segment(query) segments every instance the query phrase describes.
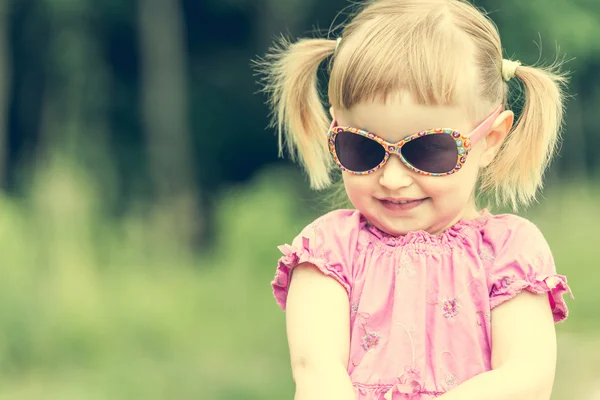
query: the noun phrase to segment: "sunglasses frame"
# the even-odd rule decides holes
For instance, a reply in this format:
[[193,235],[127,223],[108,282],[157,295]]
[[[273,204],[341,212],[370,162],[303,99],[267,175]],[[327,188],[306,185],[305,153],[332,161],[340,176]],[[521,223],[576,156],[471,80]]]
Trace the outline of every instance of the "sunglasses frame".
[[[333,120],[327,136],[330,153],[332,154],[334,161],[340,169],[354,175],[366,175],[375,172],[384,166],[387,162],[391,154],[397,154],[403,164],[411,170],[426,176],[444,176],[453,174],[460,170],[466,162],[468,154],[474,145],[484,136],[488,133],[493,123],[504,109],[503,104],[498,107],[467,136],[462,135],[459,131],[447,128],[441,128],[429,129],[418,132],[407,137],[396,143],[391,143],[371,132],[353,127],[337,126],[337,122]],[[401,148],[407,143],[427,135],[433,134],[447,134],[451,136],[457,147],[457,162],[455,166],[452,170],[446,172],[438,173],[429,172],[418,169],[408,162],[401,153]],[[340,132],[348,132],[359,135],[376,142],[383,147],[385,151],[385,155],[382,161],[375,167],[366,171],[353,171],[343,166],[339,160],[335,148],[335,139]]]

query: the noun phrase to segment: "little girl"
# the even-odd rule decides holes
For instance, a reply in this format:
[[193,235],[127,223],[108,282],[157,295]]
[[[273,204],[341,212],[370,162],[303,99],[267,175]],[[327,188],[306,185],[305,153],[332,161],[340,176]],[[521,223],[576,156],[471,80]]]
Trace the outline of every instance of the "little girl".
[[[542,184],[542,176],[553,154],[562,122],[562,75],[503,59],[500,39],[494,24],[466,0],[373,0],[345,26],[338,40],[305,39],[278,47],[267,59],[267,85],[281,139],[304,166],[314,189],[328,187],[334,167],[340,169],[345,190],[355,209],[332,211],[310,224],[288,245],[284,245],[273,285],[276,302],[287,311],[287,329],[293,375],[296,385],[296,400],[405,399],[549,399],[555,374],[556,348],[554,323],[566,319],[567,309],[562,297],[569,290],[565,276],[558,275],[547,242],[533,223],[512,214],[496,215],[476,207],[476,191],[492,193],[498,203],[515,207],[531,203]],[[524,86],[524,108],[513,128],[514,113],[507,109],[508,81],[515,76]],[[329,96],[331,121],[320,100],[317,84],[318,66],[330,56]]]

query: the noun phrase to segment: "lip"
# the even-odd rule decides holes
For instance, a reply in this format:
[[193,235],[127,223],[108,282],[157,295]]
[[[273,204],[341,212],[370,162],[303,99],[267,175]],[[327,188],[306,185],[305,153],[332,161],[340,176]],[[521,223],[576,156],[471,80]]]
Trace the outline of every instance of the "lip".
[[402,197],[400,198],[387,197],[383,198],[378,198],[376,199],[380,201],[395,202],[408,202],[424,200],[427,198],[406,198]]
[[[425,202],[428,198],[377,198],[382,207],[393,214],[400,214],[405,213],[412,210],[416,208]],[[396,203],[404,200],[405,203]]]

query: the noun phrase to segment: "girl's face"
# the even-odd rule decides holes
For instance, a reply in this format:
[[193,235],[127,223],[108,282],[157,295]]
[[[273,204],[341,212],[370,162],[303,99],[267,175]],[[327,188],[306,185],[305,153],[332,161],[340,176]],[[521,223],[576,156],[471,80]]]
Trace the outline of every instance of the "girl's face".
[[[437,235],[461,219],[471,219],[478,216],[474,199],[474,191],[480,167],[488,164],[493,157],[495,142],[491,147],[484,137],[472,149],[463,168],[454,174],[440,177],[426,176],[410,170],[402,163],[397,155],[391,155],[386,164],[380,169],[368,175],[354,175],[343,171],[343,180],[348,197],[357,210],[361,212],[371,224],[392,235],[398,236],[413,231],[421,230]],[[385,103],[378,101],[360,103],[348,110],[332,110],[339,126],[348,126],[367,130],[393,143],[397,142],[410,135],[423,130],[435,128],[452,128],[467,136],[481,121],[470,121],[464,108],[444,106],[427,106],[416,104],[409,94],[403,92],[402,96],[391,96]],[[503,113],[498,119],[506,117]]]

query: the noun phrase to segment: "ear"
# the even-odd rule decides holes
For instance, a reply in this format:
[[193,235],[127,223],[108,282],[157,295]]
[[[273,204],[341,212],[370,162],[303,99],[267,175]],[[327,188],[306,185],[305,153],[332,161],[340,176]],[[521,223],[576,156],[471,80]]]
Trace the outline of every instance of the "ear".
[[480,167],[484,167],[490,164],[500,149],[506,137],[512,128],[514,121],[514,112],[508,110],[501,113],[496,119],[490,131],[485,138],[485,149],[480,159]]

